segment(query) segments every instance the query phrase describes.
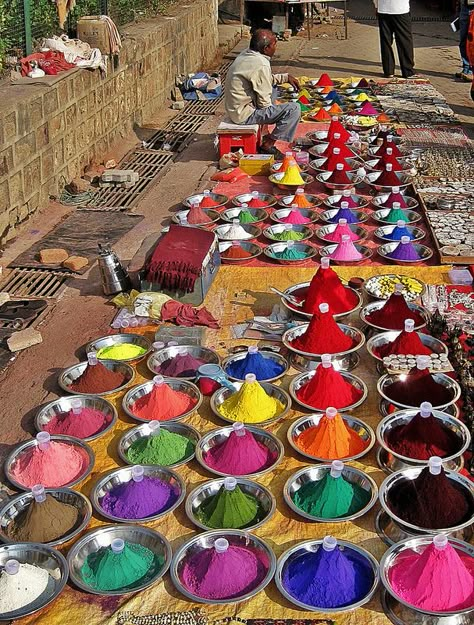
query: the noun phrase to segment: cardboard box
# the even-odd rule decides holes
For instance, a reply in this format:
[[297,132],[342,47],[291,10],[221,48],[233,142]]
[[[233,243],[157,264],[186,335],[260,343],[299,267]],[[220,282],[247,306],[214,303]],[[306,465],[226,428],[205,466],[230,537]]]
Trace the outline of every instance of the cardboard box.
[[274,156],[265,154],[249,154],[240,158],[239,163],[239,168],[246,173],[250,175],[270,175],[271,171],[270,168],[274,161]]
[[81,40],[88,43],[93,48],[98,48],[103,54],[110,55],[111,52],[107,27],[105,23],[99,19],[99,16],[84,16],[77,21],[77,37]]

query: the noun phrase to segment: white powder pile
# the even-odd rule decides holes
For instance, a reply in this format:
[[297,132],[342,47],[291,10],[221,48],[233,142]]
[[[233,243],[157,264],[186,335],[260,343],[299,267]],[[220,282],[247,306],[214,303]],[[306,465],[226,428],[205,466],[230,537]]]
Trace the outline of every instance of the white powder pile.
[[8,613],[22,608],[28,605],[37,599],[47,588],[50,576],[47,570],[26,563],[20,565],[18,572],[14,575],[10,575],[3,570],[0,574],[0,613]]
[[222,237],[227,239],[238,240],[249,239],[253,238],[253,235],[249,233],[241,226],[237,224],[232,224],[226,228],[222,228],[220,231]]

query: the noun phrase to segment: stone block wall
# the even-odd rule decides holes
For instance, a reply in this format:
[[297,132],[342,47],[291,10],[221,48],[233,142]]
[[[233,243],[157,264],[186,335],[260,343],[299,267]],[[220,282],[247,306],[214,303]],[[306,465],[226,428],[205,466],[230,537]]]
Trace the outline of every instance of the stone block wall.
[[16,227],[40,207],[46,205],[51,195],[57,195],[68,181],[81,174],[90,162],[101,157],[121,138],[126,136],[136,125],[140,126],[152,118],[165,104],[177,74],[190,72],[205,68],[214,60],[218,47],[217,18],[217,0],[193,0],[187,6],[171,8],[167,16],[144,21],[124,28],[124,36],[118,69],[110,72],[104,80],[98,71],[72,70],[52,86],[35,85],[0,87],[0,244],[14,237]]

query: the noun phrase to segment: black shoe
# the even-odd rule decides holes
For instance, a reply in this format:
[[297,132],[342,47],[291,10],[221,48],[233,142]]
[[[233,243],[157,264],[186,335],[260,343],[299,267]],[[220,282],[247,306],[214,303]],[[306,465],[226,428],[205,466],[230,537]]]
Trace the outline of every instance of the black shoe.
[[284,155],[281,151],[276,148],[276,146],[266,147],[260,146],[258,150],[260,154],[269,154],[274,156],[276,160],[283,160],[284,156]]

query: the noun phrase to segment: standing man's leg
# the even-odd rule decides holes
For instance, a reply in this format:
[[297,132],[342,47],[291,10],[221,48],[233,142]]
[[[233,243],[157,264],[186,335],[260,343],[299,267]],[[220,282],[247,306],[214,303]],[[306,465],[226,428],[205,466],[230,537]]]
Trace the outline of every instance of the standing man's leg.
[[410,13],[394,15],[393,25],[402,76],[405,78],[409,78],[415,74],[414,65],[414,52],[411,17]]
[[460,9],[459,20],[459,24],[460,28],[459,33],[459,46],[462,66],[460,72],[456,74],[456,77],[466,80],[466,82],[472,80],[473,69],[469,61],[466,48],[470,17],[470,13],[472,9],[463,3]]
[[393,77],[395,70],[395,60],[392,46],[393,42],[392,15],[377,13],[379,27],[380,41],[381,56],[383,71],[385,77]]

